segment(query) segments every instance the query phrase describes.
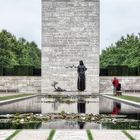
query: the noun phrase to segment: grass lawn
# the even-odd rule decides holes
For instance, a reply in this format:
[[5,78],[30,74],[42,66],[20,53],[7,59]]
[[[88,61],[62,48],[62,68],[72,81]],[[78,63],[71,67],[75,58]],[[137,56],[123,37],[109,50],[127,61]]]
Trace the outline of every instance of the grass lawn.
[[137,102],[140,103],[140,97],[132,96],[122,95],[124,96],[114,96],[122,99],[125,99],[131,101]]
[[14,95],[4,96],[0,96],[0,101],[11,99],[22,97],[25,97],[33,94],[17,94],[19,95]]

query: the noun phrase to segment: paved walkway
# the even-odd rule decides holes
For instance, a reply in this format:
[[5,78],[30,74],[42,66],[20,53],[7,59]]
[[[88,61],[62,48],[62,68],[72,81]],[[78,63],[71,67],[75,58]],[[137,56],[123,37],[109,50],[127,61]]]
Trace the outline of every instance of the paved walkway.
[[54,136],[53,140],[88,140],[87,135],[85,130],[57,130]]
[[7,138],[15,132],[15,130],[0,130],[0,140],[5,140]]
[[137,140],[140,140],[140,131],[134,131],[130,130],[128,131],[127,131],[131,136]]
[[[50,129],[40,129],[38,130],[22,130],[11,140],[47,140],[48,137],[51,131]],[[90,130],[92,135],[94,139],[95,140],[129,140],[126,135],[121,132],[121,130]],[[87,135],[86,130],[68,130],[64,129],[66,130],[56,130],[56,132],[53,138],[53,140],[88,140],[88,139]],[[10,136],[11,134],[15,132],[15,130],[0,130],[0,140],[4,140]],[[136,140],[140,140],[140,131],[134,130],[128,130],[127,132]]]
[[120,131],[115,131],[111,130],[113,131],[105,130],[98,130],[100,131],[96,130],[91,130],[92,136],[93,136],[94,140],[128,140],[128,138]]
[[50,130],[45,129],[47,130],[43,130],[39,129],[41,130],[23,130],[16,135],[17,136],[12,139],[13,140],[46,140],[48,138],[50,131]]

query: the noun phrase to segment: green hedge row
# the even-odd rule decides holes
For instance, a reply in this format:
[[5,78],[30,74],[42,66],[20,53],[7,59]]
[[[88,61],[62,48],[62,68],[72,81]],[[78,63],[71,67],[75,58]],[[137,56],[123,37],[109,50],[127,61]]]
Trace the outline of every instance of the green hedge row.
[[37,68],[35,68],[32,66],[15,66],[12,68],[8,68],[0,66],[0,76],[41,76],[41,69]]
[[100,71],[100,76],[140,76],[140,65],[139,67],[135,67],[121,66],[109,66],[106,68],[101,68]]

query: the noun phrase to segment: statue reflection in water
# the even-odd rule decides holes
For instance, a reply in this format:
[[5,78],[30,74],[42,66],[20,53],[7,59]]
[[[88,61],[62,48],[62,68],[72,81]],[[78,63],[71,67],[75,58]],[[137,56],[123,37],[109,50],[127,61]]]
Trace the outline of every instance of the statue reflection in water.
[[121,109],[121,104],[117,102],[113,102],[113,109],[111,114],[114,115],[118,115],[120,113]]
[[[78,114],[79,113],[86,113],[86,103],[83,99],[79,99],[77,105]],[[82,122],[78,121],[78,125],[80,129],[83,129],[85,125],[85,122]]]
[[86,87],[86,81],[85,83],[86,77],[85,76],[85,72],[87,69],[84,64],[82,60],[80,60],[77,70],[78,74],[77,88],[79,91],[84,91]]

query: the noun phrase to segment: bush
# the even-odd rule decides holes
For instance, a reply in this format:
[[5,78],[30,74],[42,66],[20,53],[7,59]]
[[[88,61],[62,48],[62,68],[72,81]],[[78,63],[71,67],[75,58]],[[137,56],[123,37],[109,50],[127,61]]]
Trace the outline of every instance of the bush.
[[107,67],[108,71],[108,75],[111,76],[128,76],[128,66],[117,66],[113,65],[115,66],[109,66]]
[[33,66],[21,65],[23,66],[14,66],[14,72],[15,76],[33,76]]
[[140,76],[140,66],[138,66],[137,69],[137,75]]
[[0,76],[3,76],[3,66],[0,66]]
[[108,76],[108,69],[102,68],[100,68],[100,76]]
[[137,76],[138,74],[137,67],[129,67],[128,72],[128,76]]
[[41,76],[41,69],[37,68],[34,68],[33,71],[33,76]]
[[14,68],[3,68],[3,75],[6,76],[13,76],[14,74]]

